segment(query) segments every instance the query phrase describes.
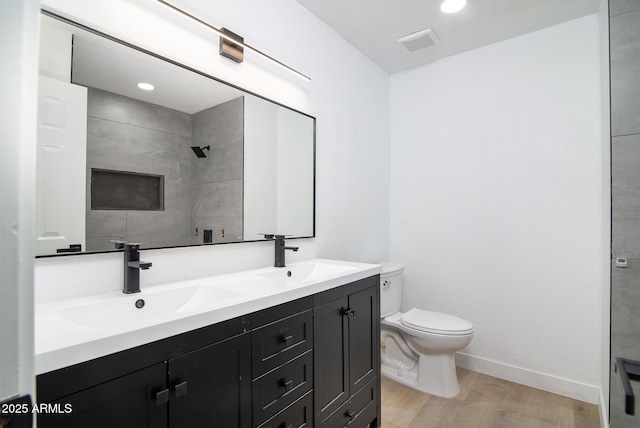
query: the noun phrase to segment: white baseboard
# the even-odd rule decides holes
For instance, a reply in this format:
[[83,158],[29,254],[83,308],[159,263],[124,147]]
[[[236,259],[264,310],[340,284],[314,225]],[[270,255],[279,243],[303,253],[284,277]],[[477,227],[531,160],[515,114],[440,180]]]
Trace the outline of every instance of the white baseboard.
[[[599,387],[578,382],[543,373],[537,372],[503,363],[474,356],[458,352],[455,356],[457,366],[491,376],[524,385],[589,403],[598,405],[601,413],[601,421],[607,418],[602,415],[606,413],[606,402]],[[608,427],[608,423],[601,426]]]
[[602,389],[600,389],[599,397],[599,401],[598,406],[599,404],[600,422],[600,426],[603,428],[610,428],[608,410],[609,406],[609,402],[608,398],[603,395]]

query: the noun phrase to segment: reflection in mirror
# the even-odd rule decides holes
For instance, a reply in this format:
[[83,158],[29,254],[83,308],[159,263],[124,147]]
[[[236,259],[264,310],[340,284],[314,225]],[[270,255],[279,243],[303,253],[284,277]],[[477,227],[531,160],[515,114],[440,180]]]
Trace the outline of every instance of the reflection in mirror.
[[204,74],[119,42],[112,38],[45,13],[42,17],[41,36],[37,178],[37,255],[115,250],[114,241],[142,242],[145,249],[262,240],[262,232],[304,237],[314,237],[315,118],[218,81]]

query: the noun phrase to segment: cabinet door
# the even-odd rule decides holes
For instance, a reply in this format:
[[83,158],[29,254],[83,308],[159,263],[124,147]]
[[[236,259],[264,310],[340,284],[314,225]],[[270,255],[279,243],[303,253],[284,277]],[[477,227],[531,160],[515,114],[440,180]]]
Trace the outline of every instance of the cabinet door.
[[169,360],[169,383],[171,394],[169,408],[169,418],[171,427],[222,427],[226,428],[251,426],[251,337],[249,332],[197,350],[176,358]]
[[379,319],[378,299],[377,288],[373,287],[349,296],[349,374],[350,394],[354,394],[377,375],[378,368],[379,342],[379,333],[378,329]]
[[314,309],[314,370],[315,410],[316,421],[324,420],[328,416],[337,408],[346,401],[349,395],[348,317],[345,310],[348,306],[348,297],[329,302]]
[[87,389],[60,399],[48,404],[58,407],[54,413],[41,413],[37,415],[38,427],[80,427],[84,428],[99,427],[167,427],[167,416],[166,363],[161,363]]

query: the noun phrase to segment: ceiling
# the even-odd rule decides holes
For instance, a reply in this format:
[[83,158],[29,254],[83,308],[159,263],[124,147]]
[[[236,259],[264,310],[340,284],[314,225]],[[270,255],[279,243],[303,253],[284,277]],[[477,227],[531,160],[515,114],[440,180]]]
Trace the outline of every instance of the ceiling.
[[[468,0],[465,8],[454,14],[446,14],[440,11],[441,0],[296,0],[390,74],[435,61],[442,58],[497,42],[598,12],[600,0]],[[431,27],[440,43],[410,53],[397,39]]]

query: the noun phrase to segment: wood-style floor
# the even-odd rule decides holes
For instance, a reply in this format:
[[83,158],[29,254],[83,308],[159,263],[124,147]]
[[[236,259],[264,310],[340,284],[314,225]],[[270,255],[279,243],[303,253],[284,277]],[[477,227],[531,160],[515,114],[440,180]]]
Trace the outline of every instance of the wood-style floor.
[[492,377],[458,367],[458,375],[461,391],[457,398],[445,399],[409,388],[383,376],[381,381],[382,409],[382,428],[434,428],[439,427],[464,428],[549,428],[553,427],[568,428],[600,428],[598,406]]

